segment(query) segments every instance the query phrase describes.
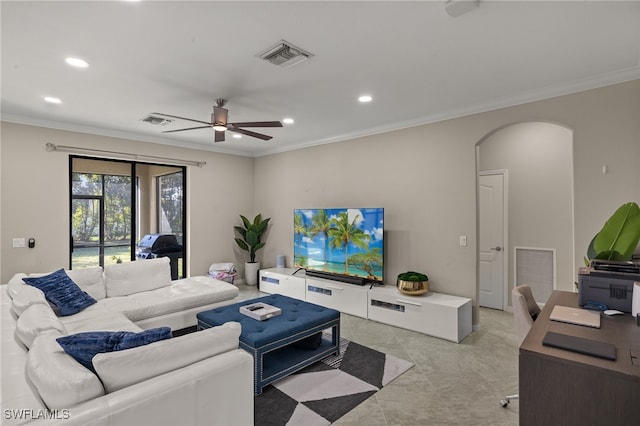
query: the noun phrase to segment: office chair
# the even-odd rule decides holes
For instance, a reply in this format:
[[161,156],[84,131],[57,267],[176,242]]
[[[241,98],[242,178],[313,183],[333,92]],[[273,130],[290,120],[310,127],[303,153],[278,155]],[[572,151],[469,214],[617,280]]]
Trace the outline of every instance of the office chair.
[[[512,302],[517,339],[519,347],[524,340],[533,325],[533,323],[541,311],[534,298],[530,287],[526,285],[515,286],[512,292]],[[519,399],[519,394],[508,395],[500,401],[502,407],[506,408],[511,399]]]

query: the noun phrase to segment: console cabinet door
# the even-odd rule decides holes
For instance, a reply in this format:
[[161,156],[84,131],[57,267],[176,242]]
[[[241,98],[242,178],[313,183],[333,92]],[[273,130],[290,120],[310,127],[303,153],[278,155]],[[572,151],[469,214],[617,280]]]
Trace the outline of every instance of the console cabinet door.
[[292,276],[291,273],[280,273],[267,269],[260,271],[260,276],[259,289],[263,292],[273,294],[280,294],[300,300],[305,300],[305,277],[300,277]]
[[306,282],[306,301],[338,310],[351,315],[367,318],[367,293],[370,286],[360,286],[328,280],[307,277]]

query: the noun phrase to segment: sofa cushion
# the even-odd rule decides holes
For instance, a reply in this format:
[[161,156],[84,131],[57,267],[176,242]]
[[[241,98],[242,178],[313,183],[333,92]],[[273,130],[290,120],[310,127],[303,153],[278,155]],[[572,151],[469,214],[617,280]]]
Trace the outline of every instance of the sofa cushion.
[[[85,291],[94,298],[98,300],[106,297],[106,292],[102,267],[99,266],[95,267],[70,270],[65,270],[68,276],[84,291]],[[7,288],[7,294],[13,299],[17,292],[26,285],[22,278],[31,277],[42,277],[50,273],[32,273],[28,275],[24,273],[17,273],[9,280]]]
[[81,311],[92,304],[96,303],[96,300],[78,287],[69,277],[62,268],[50,274],[42,277],[29,277],[23,278],[24,282],[39,289],[44,293],[47,300],[56,306],[59,310],[61,316],[72,315]]
[[48,305],[49,304],[36,304],[31,306],[23,312],[21,316],[17,319],[15,332],[20,341],[28,348],[30,348],[35,338],[44,331],[52,330],[56,331],[61,335],[67,334],[64,326]]
[[60,336],[54,331],[47,331],[40,334],[34,341],[27,355],[26,372],[31,382],[46,405],[50,409],[66,409],[85,401],[104,395],[105,391],[98,377],[65,353],[55,339]]
[[129,349],[155,342],[159,340],[169,339],[173,336],[170,327],[161,327],[142,331],[137,333],[125,331],[98,331],[86,332],[60,337],[56,340],[66,353],[70,355],[85,367],[95,373],[95,371],[92,361],[93,357],[99,353],[118,351]]
[[226,282],[207,277],[199,276],[173,281],[170,286],[157,289],[124,297],[107,298],[104,302],[109,310],[122,312],[133,321],[140,321],[145,319],[182,311],[202,306],[233,299],[240,293],[237,287]]
[[17,273],[11,278],[7,284],[7,293],[12,300],[19,291],[26,285],[22,279],[27,276],[27,274],[21,273]]
[[122,331],[139,332],[143,330],[126,316],[121,312],[113,312],[105,309],[99,303],[107,299],[103,299],[96,304],[75,315],[66,317],[60,317],[61,321],[67,330],[67,334],[74,334],[82,332],[95,331]]
[[22,315],[24,311],[33,305],[40,304],[44,305],[51,310],[44,294],[42,291],[35,287],[23,284],[21,288],[15,294],[11,301],[13,310],[18,317]]
[[125,296],[171,285],[170,259],[167,256],[162,258],[149,259],[125,263],[106,265],[104,269],[104,274],[107,297]]
[[98,300],[102,299],[106,297],[106,292],[103,272],[103,268],[99,266],[95,267],[85,268],[80,269],[64,270],[67,274],[82,290],[86,292],[95,299]]
[[238,348],[241,329],[240,324],[236,322],[229,322],[221,326],[215,327],[166,340],[161,341],[126,351],[97,354],[92,361],[96,371],[108,393],[148,379],[195,363],[218,354]]

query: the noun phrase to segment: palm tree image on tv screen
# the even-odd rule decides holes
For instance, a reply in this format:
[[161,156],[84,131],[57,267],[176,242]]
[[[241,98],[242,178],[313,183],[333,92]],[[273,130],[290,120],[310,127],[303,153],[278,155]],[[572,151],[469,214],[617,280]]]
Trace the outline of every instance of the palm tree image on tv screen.
[[308,273],[318,272],[322,274],[349,277],[369,282],[382,282],[383,278],[384,222],[384,208],[336,208],[334,209],[294,209],[294,266],[306,269]]

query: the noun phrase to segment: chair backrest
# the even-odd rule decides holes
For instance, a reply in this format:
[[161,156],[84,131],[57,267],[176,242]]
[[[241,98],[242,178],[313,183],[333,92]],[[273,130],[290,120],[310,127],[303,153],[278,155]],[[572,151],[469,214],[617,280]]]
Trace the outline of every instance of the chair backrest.
[[534,321],[540,312],[540,309],[535,300],[529,286],[525,285],[515,286],[512,292],[512,302],[516,329],[519,346],[525,338],[533,324]]

